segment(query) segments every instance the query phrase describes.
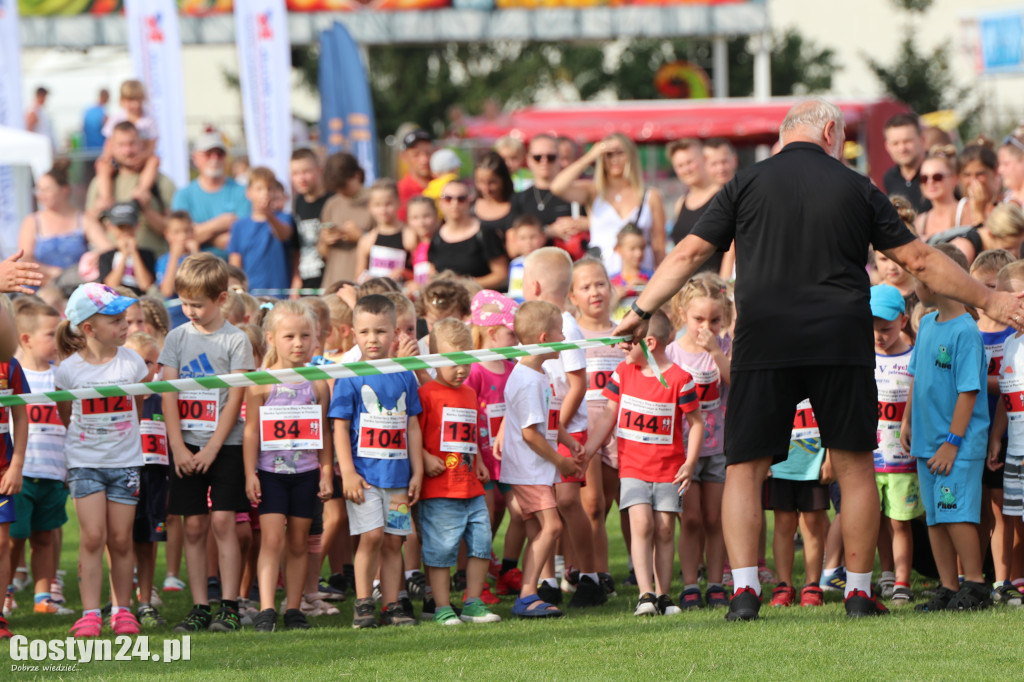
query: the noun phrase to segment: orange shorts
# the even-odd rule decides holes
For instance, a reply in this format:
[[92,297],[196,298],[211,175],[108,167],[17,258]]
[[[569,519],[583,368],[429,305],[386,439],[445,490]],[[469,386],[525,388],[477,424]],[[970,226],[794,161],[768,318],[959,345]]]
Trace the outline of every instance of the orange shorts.
[[553,485],[512,484],[510,492],[522,510],[524,519],[531,519],[536,512],[556,508],[557,506]]
[[[586,486],[585,471],[580,477],[566,476],[561,476],[559,483],[580,483]],[[569,434],[572,438],[585,447],[587,437],[587,431],[583,431]],[[558,443],[558,452],[564,457],[571,458],[572,456],[568,448],[561,443]]]

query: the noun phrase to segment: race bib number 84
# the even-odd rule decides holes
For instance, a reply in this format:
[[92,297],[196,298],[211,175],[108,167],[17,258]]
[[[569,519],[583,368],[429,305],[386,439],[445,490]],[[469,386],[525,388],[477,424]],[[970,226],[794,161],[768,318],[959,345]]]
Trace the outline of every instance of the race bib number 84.
[[260,406],[260,424],[261,446],[262,450],[311,450],[323,448],[322,409],[319,405],[289,405],[285,406]]

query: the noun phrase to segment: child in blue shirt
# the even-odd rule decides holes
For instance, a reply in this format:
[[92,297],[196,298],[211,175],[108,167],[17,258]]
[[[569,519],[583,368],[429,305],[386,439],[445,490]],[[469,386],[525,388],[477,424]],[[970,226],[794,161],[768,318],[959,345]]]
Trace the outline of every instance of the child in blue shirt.
[[274,192],[282,186],[269,168],[259,167],[251,170],[246,195],[252,205],[251,216],[238,219],[231,228],[231,235],[228,247],[228,264],[244,269],[248,276],[250,289],[286,289],[291,285],[292,275],[288,247],[294,231],[290,217],[282,213],[276,213],[273,207]]
[[[415,377],[412,372],[337,379],[327,416],[334,420],[334,439],[352,536],[361,536],[355,558],[356,603],[354,607],[353,628],[375,627],[373,583],[379,569],[383,604],[382,623],[396,625],[417,625],[407,605],[397,597],[403,581],[402,542],[412,531],[410,507],[418,501],[423,475],[422,437],[417,416],[422,411]],[[391,357],[396,335],[397,321],[395,306],[386,296],[370,295],[358,300],[353,311],[353,324],[355,339],[365,361]]]
[[[922,319],[908,370],[914,378],[901,430],[901,441],[916,459],[922,500],[925,510],[933,554],[942,584],[930,601],[915,608],[920,611],[983,609],[991,604],[991,596],[984,579],[978,527],[981,508],[981,482],[987,444],[989,419],[986,400],[977,398],[987,387],[987,369],[982,341],[975,323],[961,303],[936,293],[921,282],[916,283],[917,292],[922,304],[939,309]],[[954,247],[940,249],[967,271],[966,258]],[[963,565],[964,583],[958,583],[957,557]]]

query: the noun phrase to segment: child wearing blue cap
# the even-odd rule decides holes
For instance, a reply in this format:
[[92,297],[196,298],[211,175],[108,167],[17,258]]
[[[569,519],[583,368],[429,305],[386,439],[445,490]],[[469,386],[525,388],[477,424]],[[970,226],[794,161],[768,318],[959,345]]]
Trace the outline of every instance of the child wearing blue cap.
[[[68,471],[68,483],[80,526],[79,573],[83,614],[69,631],[76,637],[99,637],[102,631],[101,600],[104,549],[109,550],[112,610],[109,624],[117,636],[139,634],[139,622],[130,609],[134,560],[132,534],[139,493],[139,472],[143,464],[139,418],[143,397],[114,396],[58,402],[59,415],[67,429],[64,450]],[[138,300],[121,296],[104,284],[88,283],[77,288],[68,301],[65,319],[56,330],[57,349],[62,361],[54,376],[56,389],[76,389],[137,383],[148,377],[147,365],[136,352],[123,347],[129,331],[125,311]]]
[[906,603],[913,599],[910,583],[913,552],[911,521],[923,512],[915,458],[900,443],[901,428],[912,380],[909,370],[911,347],[901,332],[907,322],[906,303],[898,288],[885,283],[871,287],[870,303],[873,317],[876,360],[875,376],[878,393],[878,445],[874,453],[876,479],[881,505],[883,529],[888,526],[889,533],[880,537],[879,550],[882,573],[879,585],[881,596],[897,603]]
[[[980,520],[982,468],[985,462],[989,420],[986,401],[978,398],[987,388],[987,369],[982,341],[974,321],[961,303],[937,293],[921,282],[917,282],[917,291],[922,304],[938,308],[922,319],[909,367],[913,382],[902,424],[901,443],[915,457],[932,550],[942,584],[928,602],[917,606],[918,611],[983,609],[991,604],[990,592],[984,581],[978,526]],[[967,260],[957,248],[941,244],[939,249],[967,271]],[[958,583],[957,557],[963,565],[964,582]]]

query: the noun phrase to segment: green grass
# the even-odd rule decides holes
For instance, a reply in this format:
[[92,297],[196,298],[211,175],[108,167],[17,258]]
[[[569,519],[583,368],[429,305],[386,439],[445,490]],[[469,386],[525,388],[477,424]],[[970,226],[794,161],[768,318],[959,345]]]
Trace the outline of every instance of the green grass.
[[[202,633],[191,638],[191,662],[95,662],[78,665],[76,673],[13,673],[3,646],[0,679],[147,679],[199,680],[476,679],[519,680],[774,679],[1018,679],[1021,673],[1021,656],[1015,640],[1024,619],[1024,610],[997,608],[981,613],[924,615],[905,607],[887,618],[848,621],[837,593],[827,593],[824,608],[762,609],[762,619],[752,623],[726,623],[723,610],[690,612],[674,617],[638,619],[631,615],[638,595],[636,589],[619,587],[619,595],[602,607],[554,621],[524,622],[511,618],[509,597],[495,609],[505,621],[491,625],[465,625],[453,629],[427,624],[414,628],[355,631],[351,629],[351,600],[342,604],[340,616],[314,618],[311,631],[256,634],[249,629],[239,634]],[[31,639],[64,639],[74,618],[32,614],[28,592],[22,592],[12,623],[14,631]],[[71,607],[80,606],[74,581],[78,532],[74,517],[66,527],[62,565],[70,575],[65,594]],[[625,554],[615,514],[609,521],[613,573],[620,581],[627,571]],[[186,593],[164,594],[166,606],[160,611],[172,623],[184,616],[190,606]],[[173,636],[168,629],[151,633],[151,653],[162,653],[162,639]],[[158,566],[158,584],[162,577],[162,551]],[[803,570],[798,552],[796,571]],[[674,583],[674,597],[682,587]]]

